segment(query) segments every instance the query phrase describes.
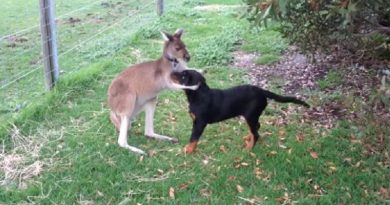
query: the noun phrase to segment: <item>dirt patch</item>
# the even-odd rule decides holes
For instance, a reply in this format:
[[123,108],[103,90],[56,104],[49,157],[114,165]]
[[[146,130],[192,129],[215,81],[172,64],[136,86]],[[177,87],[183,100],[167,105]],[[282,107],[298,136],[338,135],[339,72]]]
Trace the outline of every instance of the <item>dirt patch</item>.
[[[237,68],[245,69],[252,84],[269,89],[271,83],[281,89],[283,94],[293,95],[311,101],[312,107],[309,109],[303,109],[298,112],[303,114],[303,121],[309,122],[315,126],[327,128],[334,127],[338,119],[355,120],[362,116],[355,110],[351,110],[351,106],[354,106],[356,99],[363,102],[368,102],[373,90],[380,88],[380,80],[374,77],[363,66],[350,66],[343,69],[344,73],[341,84],[337,87],[332,87],[322,90],[318,89],[318,81],[326,76],[326,75],[331,68],[337,68],[341,66],[334,63],[335,56],[327,55],[315,55],[316,63],[312,63],[305,55],[301,54],[297,47],[290,46],[282,56],[280,62],[270,65],[258,65],[254,63],[256,59],[260,54],[252,53],[246,53],[242,51],[236,51],[234,54],[234,62],[231,66]],[[351,102],[344,102],[344,99],[339,100],[331,100],[326,98],[336,92],[340,93],[340,96],[353,96]],[[369,111],[382,118],[390,116],[389,111],[378,106],[378,109]],[[288,112],[296,112],[297,106],[289,106]],[[317,91],[313,96],[312,91]]]
[[280,62],[270,65],[258,65],[254,63],[256,59],[260,54],[247,53],[240,51],[234,52],[234,62],[232,66],[240,68],[246,69],[252,83],[261,87],[266,88],[269,86],[269,81],[274,78],[279,78],[283,80],[282,89],[284,93],[289,94],[300,95],[303,89],[315,89],[317,80],[318,80],[325,76],[329,68],[328,63],[331,59],[324,56],[317,56],[317,64],[310,63],[308,59],[304,55],[299,53],[298,49],[294,46],[290,46],[281,58]]

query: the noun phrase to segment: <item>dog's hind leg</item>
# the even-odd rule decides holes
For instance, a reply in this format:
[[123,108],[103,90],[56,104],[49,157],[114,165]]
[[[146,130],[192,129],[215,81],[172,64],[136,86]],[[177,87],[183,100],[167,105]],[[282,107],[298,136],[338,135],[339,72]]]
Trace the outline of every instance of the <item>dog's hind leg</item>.
[[246,121],[248,125],[250,130],[250,134],[249,135],[245,140],[245,147],[247,150],[251,150],[254,146],[258,140],[260,136],[259,137],[258,131],[260,127],[260,125],[258,121],[258,117],[254,117],[250,118],[246,118]]
[[154,131],[154,124],[153,122],[154,118],[154,114],[156,106],[157,100],[156,102],[156,98],[154,98],[154,99],[146,103],[144,107],[145,113],[145,136],[159,140],[164,140],[169,141],[173,143],[177,143],[178,141],[178,139],[162,135],[156,134]]

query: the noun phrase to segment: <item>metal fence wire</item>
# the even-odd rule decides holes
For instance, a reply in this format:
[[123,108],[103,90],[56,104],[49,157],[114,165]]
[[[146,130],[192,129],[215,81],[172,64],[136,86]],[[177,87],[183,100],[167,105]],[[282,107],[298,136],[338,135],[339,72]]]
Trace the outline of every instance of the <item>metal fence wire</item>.
[[[86,1],[78,0],[74,1],[56,0],[55,13],[58,14],[53,21],[57,29],[56,33],[57,41],[58,55],[54,56],[50,53],[46,55],[42,52],[42,44],[54,42],[50,37],[41,42],[40,27],[40,18],[40,14],[47,6],[39,8],[39,4],[30,9],[23,9],[24,13],[19,13],[16,18],[7,19],[14,29],[0,26],[0,118],[5,114],[17,111],[31,100],[45,93],[44,76],[51,75],[54,70],[44,70],[44,62],[50,58],[58,57],[60,77],[69,73],[77,71],[87,66],[98,59],[114,55],[128,38],[146,23],[158,20],[158,13],[162,13],[162,0],[102,0]],[[23,4],[24,0],[5,0],[10,4]],[[3,9],[9,9],[6,5]],[[44,1],[54,1],[52,0],[40,0]],[[22,27],[17,27],[18,23]],[[20,22],[28,22],[26,24]]]

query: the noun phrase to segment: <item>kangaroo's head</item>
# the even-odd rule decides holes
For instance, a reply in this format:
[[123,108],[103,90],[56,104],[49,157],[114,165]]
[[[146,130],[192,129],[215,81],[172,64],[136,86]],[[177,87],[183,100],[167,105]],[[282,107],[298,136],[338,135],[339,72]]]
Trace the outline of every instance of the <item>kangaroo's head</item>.
[[161,32],[162,36],[165,41],[164,46],[163,56],[169,60],[172,61],[183,61],[187,62],[190,60],[190,56],[188,52],[184,43],[182,42],[181,37],[183,33],[183,29],[179,29],[172,35],[165,32]]

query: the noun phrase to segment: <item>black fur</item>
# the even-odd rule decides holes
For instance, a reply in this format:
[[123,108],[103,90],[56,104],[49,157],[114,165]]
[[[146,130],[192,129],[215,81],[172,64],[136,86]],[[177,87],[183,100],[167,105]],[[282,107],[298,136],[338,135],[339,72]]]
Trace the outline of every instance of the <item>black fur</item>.
[[177,83],[188,86],[200,84],[198,90],[185,90],[186,95],[189,103],[189,110],[193,117],[193,128],[190,143],[198,141],[205,127],[209,124],[221,121],[238,116],[243,116],[249,126],[250,131],[254,138],[254,143],[250,146],[254,146],[259,137],[258,130],[260,128],[259,119],[260,116],[267,105],[267,98],[269,98],[279,102],[285,103],[289,102],[302,105],[307,107],[311,107],[307,103],[294,97],[279,95],[252,85],[243,85],[230,88],[225,90],[209,88],[203,76],[199,73],[193,70],[187,70],[180,72],[174,72],[171,77]]

